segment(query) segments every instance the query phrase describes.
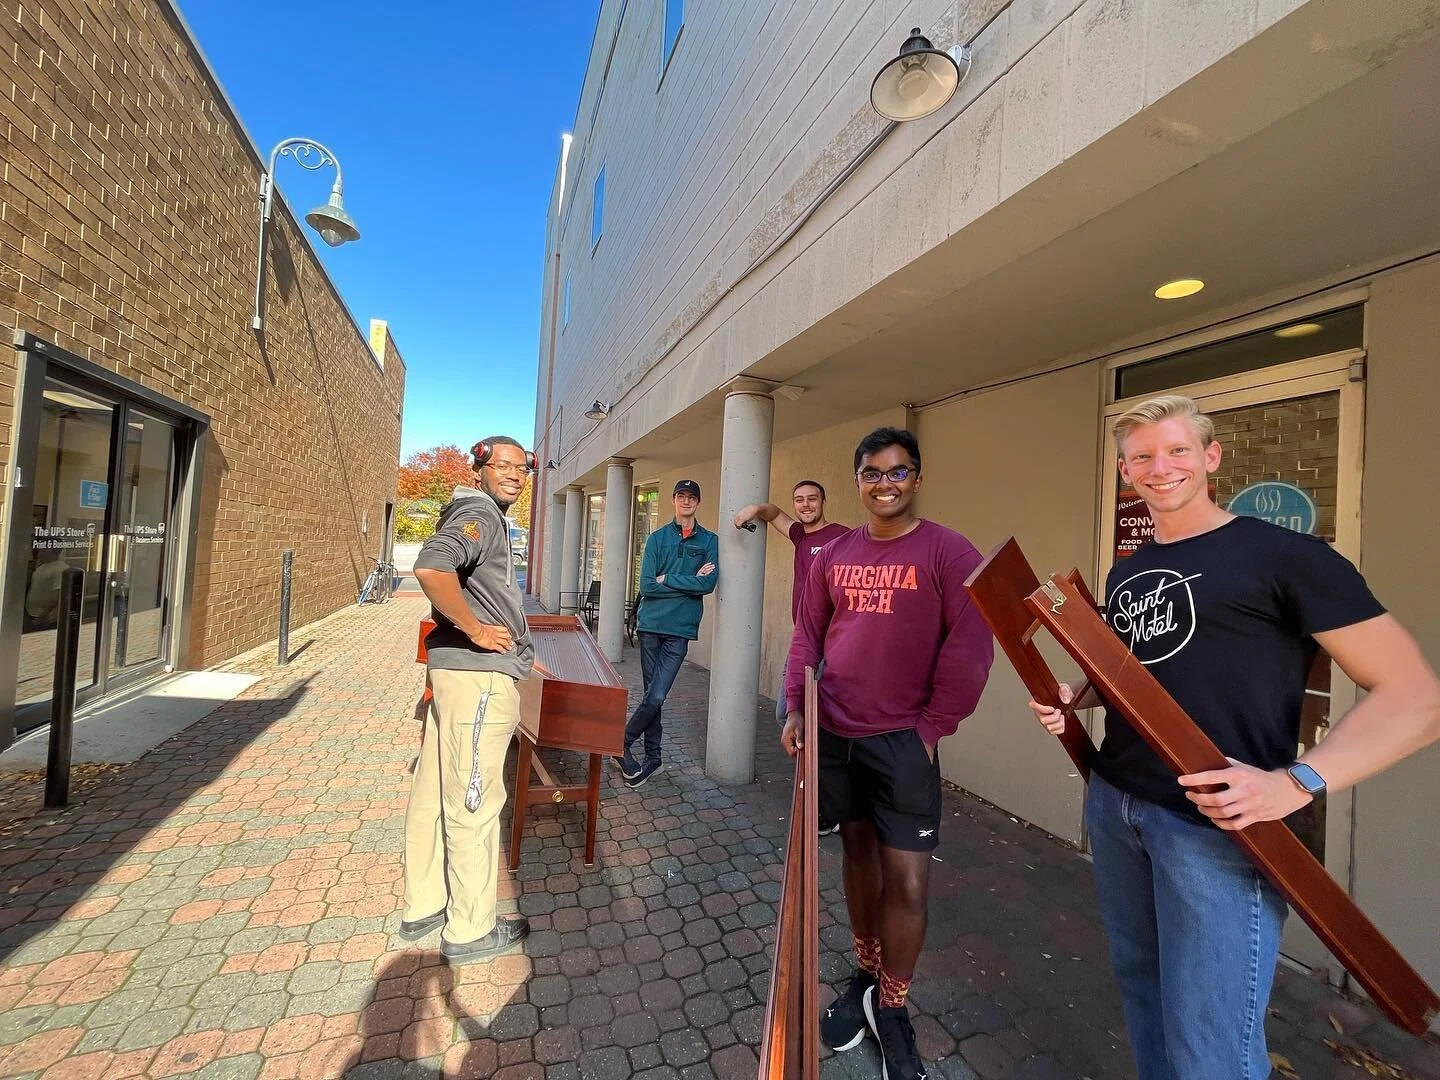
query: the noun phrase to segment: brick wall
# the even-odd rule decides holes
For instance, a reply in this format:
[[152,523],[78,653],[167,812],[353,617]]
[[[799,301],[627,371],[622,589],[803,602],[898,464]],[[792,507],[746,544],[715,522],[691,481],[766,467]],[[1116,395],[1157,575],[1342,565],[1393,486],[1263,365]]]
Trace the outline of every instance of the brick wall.
[[1214,479],[1216,501],[1224,507],[1242,489],[1260,481],[1278,481],[1292,484],[1307,492],[1316,504],[1316,534],[1333,542],[1336,534],[1340,406],[1339,391],[1213,413],[1217,439],[1226,451]]
[[[352,601],[382,541],[385,501],[394,500],[405,368],[388,334],[381,366],[287,212],[278,211],[271,237],[264,344],[250,329],[261,165],[164,0],[46,0],[42,5],[0,0],[0,333],[20,328],[212,417],[205,448],[200,535],[195,570],[188,666],[210,665],[275,635],[281,550],[295,548],[293,624],[301,625]],[[0,352],[0,475],[9,475],[17,360],[8,348]]]

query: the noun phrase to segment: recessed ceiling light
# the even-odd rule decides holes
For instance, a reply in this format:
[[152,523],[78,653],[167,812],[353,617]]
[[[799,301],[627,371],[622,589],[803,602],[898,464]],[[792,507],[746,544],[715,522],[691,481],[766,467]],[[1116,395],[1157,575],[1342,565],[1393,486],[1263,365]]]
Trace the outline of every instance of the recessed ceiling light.
[[1158,298],[1164,300],[1171,300],[1183,298],[1196,294],[1205,287],[1205,283],[1199,279],[1187,278],[1167,282],[1156,289],[1154,295]]
[[1321,332],[1324,328],[1322,324],[1315,322],[1304,322],[1279,328],[1274,331],[1274,336],[1284,339],[1302,338]]

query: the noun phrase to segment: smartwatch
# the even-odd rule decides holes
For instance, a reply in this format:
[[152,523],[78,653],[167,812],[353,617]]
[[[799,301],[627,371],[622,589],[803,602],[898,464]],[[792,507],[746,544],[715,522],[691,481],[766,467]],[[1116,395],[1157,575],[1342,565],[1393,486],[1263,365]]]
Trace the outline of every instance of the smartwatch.
[[1302,762],[1297,762],[1288,767],[1287,771],[1294,781],[1305,791],[1316,798],[1326,793],[1326,783],[1319,773],[1310,766]]

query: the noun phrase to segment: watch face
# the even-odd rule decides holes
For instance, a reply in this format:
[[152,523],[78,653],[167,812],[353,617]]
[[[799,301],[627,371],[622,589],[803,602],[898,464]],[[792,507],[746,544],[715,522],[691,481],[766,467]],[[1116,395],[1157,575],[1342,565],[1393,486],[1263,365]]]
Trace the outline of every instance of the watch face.
[[1325,782],[1313,768],[1303,763],[1296,763],[1288,770],[1297,783],[1305,790],[1313,795],[1323,793],[1326,787]]

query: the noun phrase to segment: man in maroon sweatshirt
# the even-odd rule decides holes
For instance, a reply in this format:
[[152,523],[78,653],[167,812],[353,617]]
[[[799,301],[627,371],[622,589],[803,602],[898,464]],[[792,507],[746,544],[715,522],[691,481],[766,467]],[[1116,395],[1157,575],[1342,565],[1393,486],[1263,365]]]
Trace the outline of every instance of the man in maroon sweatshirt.
[[792,757],[801,741],[805,669],[825,657],[825,675],[819,686],[819,816],[840,822],[845,890],[859,968],[821,1018],[821,1038],[837,1052],[857,1046],[869,1029],[879,1041],[886,1080],[919,1080],[924,1073],[904,1003],[926,930],[930,854],[937,845],[942,808],[937,747],[978,704],[993,658],[993,638],[962,584],[983,557],[963,535],[915,516],[912,504],[922,478],[919,444],[910,431],[888,427],[871,432],[857,447],[854,460],[859,497],[869,517],[865,525],[825,546],[809,569],[786,667],[787,720],[780,738]]

